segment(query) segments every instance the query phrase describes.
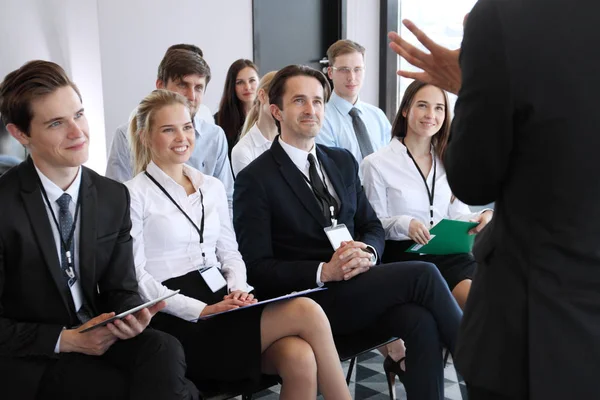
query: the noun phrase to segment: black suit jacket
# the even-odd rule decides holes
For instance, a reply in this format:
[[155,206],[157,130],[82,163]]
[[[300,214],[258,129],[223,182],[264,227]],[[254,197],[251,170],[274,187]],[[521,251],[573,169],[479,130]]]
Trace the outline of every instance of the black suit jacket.
[[[78,324],[70,292],[64,281],[50,223],[38,182],[38,177],[32,161],[29,159],[0,177],[0,279],[0,375],[2,396],[9,398],[32,398],[50,359],[57,357],[54,351],[61,329]],[[83,295],[95,315],[112,311],[119,312],[140,304],[141,300],[138,294],[132,251],[131,227],[128,191],[124,185],[102,177],[83,166],[80,219],[80,279]]]
[[600,287],[600,156],[600,113],[598,107],[600,88],[600,58],[596,55],[600,42],[600,2],[588,0],[480,0],[468,17],[461,53],[463,83],[456,106],[452,135],[445,162],[449,182],[454,194],[463,201],[473,205],[496,201],[494,221],[477,237],[474,252],[479,265],[465,310],[456,356],[457,364],[466,381],[498,392],[539,400],[600,398]]
[[[235,180],[234,201],[234,224],[240,250],[247,265],[249,282],[256,287],[261,297],[270,297],[316,286],[316,274],[319,264],[330,260],[334,251],[323,229],[332,224],[322,213],[312,191],[298,169],[276,139],[272,147],[240,172]],[[346,225],[354,238],[374,247],[380,258],[384,245],[384,232],[380,222],[365,195],[358,176],[358,165],[353,156],[347,150],[316,145],[317,157],[341,201],[338,222]]]

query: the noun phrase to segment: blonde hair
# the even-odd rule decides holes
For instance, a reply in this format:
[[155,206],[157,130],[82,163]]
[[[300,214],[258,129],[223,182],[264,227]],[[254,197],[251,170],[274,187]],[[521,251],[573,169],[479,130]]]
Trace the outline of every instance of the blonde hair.
[[[240,134],[240,138],[244,136],[252,127],[258,120],[259,115],[262,107],[260,101],[259,96],[257,95],[250,110],[247,114],[246,119]],[[265,74],[260,80],[259,85],[257,89],[257,93],[262,89],[267,96],[269,90],[270,84],[277,71],[272,71]]]
[[149,135],[152,129],[153,120],[155,113],[164,107],[175,104],[180,104],[184,105],[190,114],[190,118],[193,118],[188,100],[183,96],[177,93],[162,89],[158,89],[153,91],[141,101],[137,108],[135,115],[130,122],[128,131],[133,154],[134,176],[144,171],[151,160],[152,156],[149,144]]

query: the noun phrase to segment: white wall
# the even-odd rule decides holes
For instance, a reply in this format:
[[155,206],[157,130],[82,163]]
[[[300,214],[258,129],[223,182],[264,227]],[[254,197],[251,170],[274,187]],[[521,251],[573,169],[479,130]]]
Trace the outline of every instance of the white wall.
[[378,106],[379,86],[379,55],[380,35],[379,30],[380,4],[380,0],[347,0],[347,18],[346,39],[354,40],[366,48],[366,71],[362,89],[360,95],[361,100]]
[[159,0],[100,0],[98,4],[98,14],[103,82],[107,145],[109,146],[116,128],[127,121],[129,114],[142,98],[155,88],[157,68],[167,48],[175,43],[193,43],[201,48],[212,72],[212,79],[207,88],[204,103],[215,113],[221,96],[226,73],[231,63],[239,58],[252,58],[252,2],[248,0],[179,0],[175,1]]
[[0,21],[0,78],[29,61],[35,59],[49,60],[60,64],[78,86],[81,92],[90,128],[91,143],[89,160],[86,165],[103,173],[106,162],[103,109],[102,80],[100,69],[100,58],[96,4],[96,0],[1,0]]

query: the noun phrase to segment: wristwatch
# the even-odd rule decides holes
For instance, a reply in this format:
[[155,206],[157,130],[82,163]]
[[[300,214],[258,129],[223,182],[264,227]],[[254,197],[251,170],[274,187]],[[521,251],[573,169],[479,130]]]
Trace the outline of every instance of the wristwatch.
[[375,263],[377,259],[374,249],[368,246],[367,246],[365,250],[371,254],[370,261],[371,263],[375,264]]

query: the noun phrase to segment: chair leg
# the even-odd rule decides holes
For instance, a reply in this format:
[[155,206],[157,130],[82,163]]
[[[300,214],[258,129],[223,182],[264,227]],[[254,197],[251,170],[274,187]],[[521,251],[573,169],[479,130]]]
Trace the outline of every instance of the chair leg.
[[346,379],[347,385],[349,385],[351,378],[352,373],[356,362],[356,357],[353,357],[350,362],[350,363]]
[[443,350],[445,351],[444,360],[444,369],[447,365],[450,354],[449,350],[447,349]]

